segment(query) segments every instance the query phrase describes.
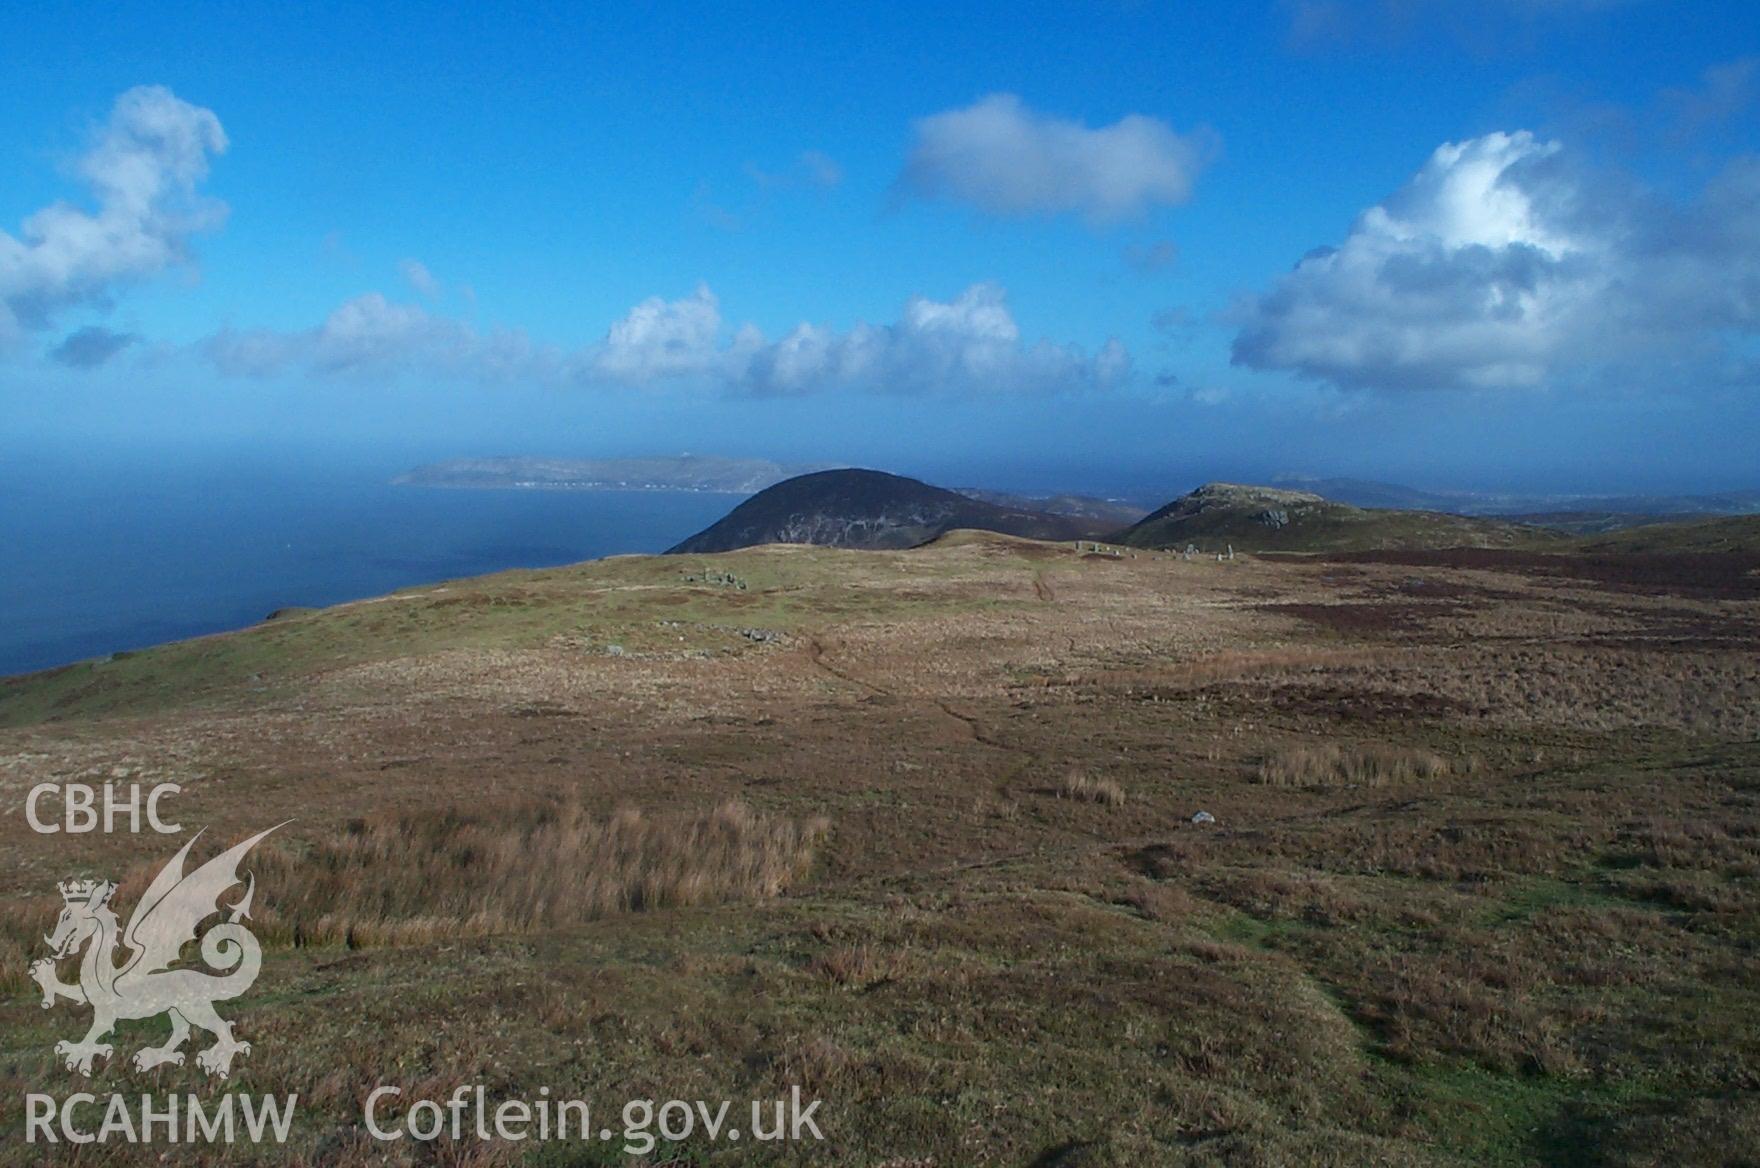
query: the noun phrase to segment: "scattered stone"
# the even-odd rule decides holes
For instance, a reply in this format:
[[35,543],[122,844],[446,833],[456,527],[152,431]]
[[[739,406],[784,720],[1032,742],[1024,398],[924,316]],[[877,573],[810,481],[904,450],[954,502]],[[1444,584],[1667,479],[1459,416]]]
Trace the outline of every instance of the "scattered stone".
[[713,571],[707,571],[700,576],[692,574],[681,574],[682,580],[687,583],[695,583],[700,582],[713,585],[731,587],[741,591],[747,590],[748,586],[747,582],[742,578],[732,574]]
[[606,650],[607,654],[614,657],[621,657],[625,656],[625,650],[623,645],[614,643],[607,645]]
[[1194,825],[1203,825],[1214,824],[1216,821],[1214,816],[1210,813],[1206,811],[1200,810],[1192,816],[1191,821]]

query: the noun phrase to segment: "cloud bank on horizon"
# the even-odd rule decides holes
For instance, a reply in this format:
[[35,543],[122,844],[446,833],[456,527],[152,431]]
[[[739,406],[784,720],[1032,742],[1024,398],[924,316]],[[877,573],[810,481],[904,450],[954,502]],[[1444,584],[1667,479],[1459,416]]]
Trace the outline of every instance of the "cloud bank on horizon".
[[487,381],[525,380],[566,385],[652,389],[684,382],[742,395],[788,397],[833,389],[902,394],[1043,394],[1115,387],[1130,374],[1130,355],[1115,341],[1089,356],[1079,346],[1024,342],[1001,287],[975,284],[947,303],[913,295],[894,324],[858,324],[844,332],[804,322],[772,341],[750,323],[729,329],[713,291],[701,285],[681,299],[648,298],[612,323],[601,342],[570,351],[536,342],[521,331],[480,332],[469,325],[370,292],[338,306],[318,327],[295,333],[225,330],[203,343],[202,352],[225,375],[265,377],[297,369],[320,374],[390,375],[405,372],[447,373]]

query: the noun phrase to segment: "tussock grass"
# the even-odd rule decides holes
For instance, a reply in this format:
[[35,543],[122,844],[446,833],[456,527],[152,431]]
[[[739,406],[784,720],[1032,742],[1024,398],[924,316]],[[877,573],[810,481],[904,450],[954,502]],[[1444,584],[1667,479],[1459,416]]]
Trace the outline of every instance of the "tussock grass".
[[[759,813],[741,802],[726,802],[707,812],[652,815],[628,808],[598,819],[577,805],[535,802],[481,810],[452,809],[351,820],[339,836],[296,846],[268,840],[246,862],[260,884],[276,891],[272,902],[258,896],[249,925],[264,946],[317,945],[359,947],[419,944],[443,938],[517,933],[560,927],[621,913],[774,897],[806,873],[830,826],[825,818],[797,820]],[[28,956],[41,956],[40,935],[52,927],[57,905],[43,901],[10,906],[0,913],[0,993],[26,989]],[[158,869],[156,864],[138,866],[125,877],[115,898],[126,916]]]
[[825,1035],[813,1035],[791,1045],[771,1062],[774,1080],[785,1089],[798,1084],[805,1090],[822,1094],[844,1086],[859,1063],[857,1054]]
[[907,966],[907,955],[899,951],[870,944],[840,946],[830,950],[814,959],[810,966],[812,972],[839,987],[861,989],[899,977]]
[[1443,778],[1452,772],[1449,760],[1425,749],[1371,743],[1325,744],[1288,747],[1263,758],[1257,770],[1257,782],[1268,785],[1299,788],[1345,786],[1380,786]]
[[726,802],[706,813],[650,816],[632,808],[598,819],[576,805],[529,804],[510,809],[475,812],[458,809],[351,821],[341,838],[319,841],[303,853],[266,846],[256,864],[260,880],[279,890],[275,905],[264,907],[255,929],[268,943],[369,945],[416,943],[447,936],[515,933],[574,924],[612,914],[776,896],[805,873],[830,824],[818,818],[803,822],[759,813],[741,802]]
[[1080,772],[1071,772],[1054,788],[1058,797],[1097,803],[1113,807],[1123,806],[1127,799],[1126,793],[1120,784],[1110,779],[1097,779]]
[[52,924],[52,918],[37,919],[36,915],[29,918],[16,911],[8,913],[0,932],[0,995],[9,996],[25,992],[33,986],[27,972],[30,962],[45,955],[45,949],[41,942],[41,936]]
[[1176,884],[1164,883],[1144,880],[1135,883],[1126,896],[1124,902],[1136,909],[1147,919],[1165,923],[1174,923],[1188,920],[1197,910],[1197,903],[1185,889]]

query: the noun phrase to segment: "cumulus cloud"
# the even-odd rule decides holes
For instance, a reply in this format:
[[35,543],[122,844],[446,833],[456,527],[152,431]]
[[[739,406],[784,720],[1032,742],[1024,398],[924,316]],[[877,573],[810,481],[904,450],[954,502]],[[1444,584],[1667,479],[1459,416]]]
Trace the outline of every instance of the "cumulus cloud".
[[1135,113],[1105,127],[1089,128],[1076,121],[1037,113],[1012,94],[992,94],[967,107],[942,112],[916,121],[914,143],[899,182],[902,190],[924,198],[963,201],[996,216],[1020,216],[1077,213],[1098,224],[1134,217],[1152,207],[1181,203],[1189,197],[1193,182],[1213,152],[1213,136],[1206,131],[1182,136],[1161,120]]
[[654,297],[640,302],[610,326],[602,341],[570,353],[536,345],[521,332],[480,333],[465,323],[435,315],[420,306],[394,304],[376,292],[347,301],[316,328],[294,332],[228,330],[204,342],[201,350],[224,374],[264,376],[295,369],[322,374],[383,374],[417,370],[484,379],[518,379],[587,386],[661,387],[695,385],[742,395],[777,396],[842,390],[913,394],[1056,393],[1115,387],[1131,375],[1131,355],[1115,338],[1090,355],[1077,346],[1024,340],[999,287],[982,283],[945,302],[918,296],[908,300],[898,322],[886,325],[857,324],[846,332],[804,322],[773,341],[749,323],[733,329],[724,321],[717,297],[704,285],[677,301]]
[[1731,167],[1686,207],[1664,204],[1608,175],[1585,172],[1555,143],[1518,131],[1442,145],[1403,189],[1363,213],[1341,245],[1315,249],[1268,291],[1236,307],[1235,363],[1262,369],[1284,369],[1352,388],[1521,388],[1579,380],[1593,373],[1635,376],[1647,365],[1716,354],[1729,332],[1752,334],[1760,323],[1760,164],[1750,160]]
[[764,395],[795,394],[847,387],[897,393],[1044,393],[1112,387],[1126,380],[1132,367],[1128,351],[1112,338],[1091,358],[1078,347],[1043,340],[1025,344],[1000,286],[979,283],[947,303],[912,296],[896,323],[879,327],[862,323],[843,333],[803,322],[775,342],[761,343],[747,332],[736,338],[728,357],[735,365],[734,382],[748,392]]
[[226,150],[227,140],[218,118],[210,111],[181,100],[163,86],[140,86],[122,94],[75,169],[90,189],[95,211],[58,201],[24,219],[17,237],[0,230],[0,344],[25,332],[51,328],[58,312],[82,304],[105,303],[116,288],[189,260],[188,241],[196,233],[216,227],[225,218],[225,205],[197,194],[198,184],[207,176],[210,158]]
[[700,285],[691,296],[671,302],[657,296],[642,301],[611,326],[602,344],[587,358],[587,368],[605,379],[635,384],[710,372],[721,359],[718,342],[722,324],[718,300],[706,285]]
[[68,335],[60,344],[50,351],[51,358],[63,364],[76,368],[95,368],[102,365],[140,339],[137,334],[116,332],[100,326],[86,326]]

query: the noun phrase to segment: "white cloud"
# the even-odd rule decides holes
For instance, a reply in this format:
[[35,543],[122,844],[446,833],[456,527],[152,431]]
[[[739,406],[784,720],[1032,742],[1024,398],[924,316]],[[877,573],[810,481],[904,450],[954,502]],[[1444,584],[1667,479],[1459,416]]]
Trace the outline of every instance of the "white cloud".
[[690,297],[670,302],[656,296],[643,301],[612,325],[602,343],[587,362],[592,372],[609,380],[636,383],[708,373],[720,359],[718,340],[722,324],[717,297],[704,285],[700,285]]
[[945,303],[916,295],[907,300],[898,321],[885,326],[860,323],[843,332],[804,321],[773,341],[749,324],[726,333],[716,298],[705,286],[680,301],[646,300],[613,326],[604,342],[572,365],[590,379],[642,385],[693,377],[735,393],[763,396],[794,395],[841,390],[911,394],[955,394],[1050,393],[1116,386],[1129,377],[1131,363],[1127,349],[1111,339],[1091,358],[1079,348],[1043,340],[1024,344],[1001,287],[978,283]]
[[321,374],[389,374],[419,370],[487,380],[530,380],[586,386],[665,387],[684,385],[757,396],[794,395],[830,391],[969,394],[1051,393],[1111,388],[1130,377],[1131,357],[1120,341],[1110,340],[1092,357],[1076,346],[1024,341],[999,287],[980,283],[948,302],[912,296],[895,324],[877,326],[861,323],[844,332],[804,322],[772,341],[750,324],[731,329],[723,320],[718,300],[705,285],[678,301],[654,297],[642,301],[611,325],[602,341],[569,354],[540,346],[519,332],[480,333],[463,322],[431,314],[420,306],[394,304],[376,292],[347,301],[316,328],[296,332],[226,331],[204,342],[203,352],[224,374],[262,376],[295,369]]
[[900,180],[903,188],[921,197],[960,200],[1000,217],[1077,212],[1096,224],[1135,217],[1151,207],[1184,202],[1213,149],[1213,136],[1203,131],[1183,137],[1161,120],[1134,113],[1100,129],[1033,111],[1013,94],[992,94],[967,107],[939,113],[915,122],[916,139]]
[[409,286],[424,298],[431,300],[436,299],[442,294],[443,288],[440,282],[423,263],[413,258],[405,258],[399,262],[399,269]]
[[1443,145],[1401,190],[1360,216],[1342,245],[1314,250],[1267,292],[1238,306],[1234,362],[1262,369],[1285,369],[1352,388],[1512,388],[1553,385],[1599,376],[1638,377],[1647,366],[1718,352],[1723,330],[1752,333],[1760,323],[1760,163],[1733,166],[1687,208],[1664,205],[1609,176],[1585,173],[1555,144],[1518,131]]
[[462,322],[432,314],[418,306],[393,303],[377,292],[356,297],[340,305],[316,328],[295,332],[225,330],[204,342],[201,349],[222,373],[237,376],[268,376],[297,368],[324,374],[346,373],[382,375],[414,370],[437,371],[484,379],[545,377],[555,363],[555,355],[532,344],[522,333],[503,331],[483,334]]
[[80,304],[105,304],[116,286],[148,277],[188,259],[187,243],[192,234],[218,226],[225,218],[226,206],[195,193],[207,173],[210,156],[224,152],[228,143],[218,118],[209,110],[187,103],[160,86],[141,86],[123,93],[75,170],[90,187],[96,211],[57,201],[26,218],[17,238],[0,230],[0,344],[22,333],[51,327],[57,313]]
[[805,322],[774,343],[762,344],[750,335],[732,347],[733,382],[744,391],[761,395],[798,394],[842,387],[890,393],[948,393],[966,394],[1049,393],[1111,388],[1128,378],[1131,365],[1127,349],[1113,338],[1092,358],[1078,347],[1042,340],[1025,345],[1001,287],[979,283],[949,302],[938,302],[919,296],[908,299],[898,323],[882,326],[859,324],[843,334]]
[[321,369],[344,370],[389,364],[412,350],[444,355],[469,340],[465,325],[432,316],[417,306],[392,304],[376,292],[349,300],[331,313],[317,332],[314,363]]

